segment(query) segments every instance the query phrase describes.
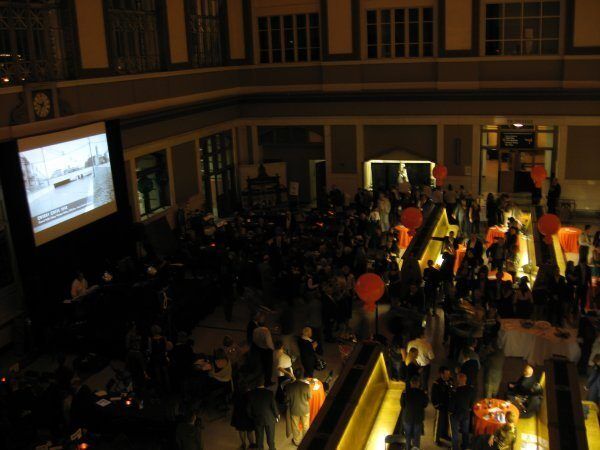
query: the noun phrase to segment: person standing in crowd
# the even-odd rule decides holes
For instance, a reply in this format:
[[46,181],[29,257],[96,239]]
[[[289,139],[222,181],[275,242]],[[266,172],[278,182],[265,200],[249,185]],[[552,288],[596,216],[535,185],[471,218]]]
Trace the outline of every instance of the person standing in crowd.
[[476,343],[476,339],[470,339],[459,355],[460,371],[463,374],[467,377],[467,383],[476,389],[478,382],[478,375],[481,366],[479,356],[475,350]]
[[424,287],[425,307],[426,311],[432,316],[434,315],[438,293],[438,288],[440,280],[439,274],[439,270],[434,267],[433,260],[427,260],[427,266],[423,272]]
[[470,229],[471,233],[477,235],[480,233],[481,211],[481,206],[479,198],[475,198],[469,209],[469,217]]
[[245,450],[256,447],[254,434],[255,426],[248,413],[248,397],[249,391],[246,382],[239,376],[235,388],[233,395],[233,407],[230,424],[238,433],[240,438],[242,450]]
[[456,251],[458,248],[458,242],[455,236],[455,235],[454,231],[450,230],[448,236],[444,237],[443,243],[442,244],[442,248],[441,252],[444,253],[448,253],[452,255],[454,255]]
[[259,353],[264,375],[264,382],[266,386],[270,386],[274,382],[272,381],[273,369],[273,357],[274,345],[270,330],[265,326],[256,327],[253,332],[252,344],[255,350]]
[[575,291],[575,298],[581,314],[585,314],[588,296],[588,294],[592,287],[592,272],[590,267],[585,260],[580,260],[575,270],[576,279],[577,281]]
[[425,302],[424,296],[422,291],[420,287],[414,282],[409,283],[409,290],[404,301],[405,304],[422,312],[424,312]]
[[529,280],[528,277],[524,276],[519,280],[519,284],[517,289],[515,293],[515,314],[517,318],[524,319],[530,319],[532,315],[533,311],[533,296],[528,284]]
[[279,420],[280,415],[272,391],[266,389],[263,384],[248,392],[247,405],[247,413],[254,423],[257,448],[263,450],[265,437],[269,450],[276,450],[275,439],[275,428],[276,424]]
[[256,311],[253,315],[247,326],[246,331],[246,336],[248,344],[253,342],[253,337],[254,329],[264,325],[265,319],[264,313],[260,311]]
[[547,209],[548,213],[553,214],[557,214],[557,210],[561,193],[561,187],[556,177],[553,177],[548,191],[547,198]]
[[449,184],[447,190],[444,192],[443,199],[446,206],[446,210],[448,219],[451,223],[456,223],[453,219],[453,215],[456,208],[457,200],[457,195],[453,188],[451,184]]
[[429,400],[426,393],[420,387],[420,380],[418,376],[413,376],[409,381],[409,387],[402,393],[401,398],[402,423],[406,439],[406,448],[411,449],[416,448],[420,448],[420,440],[424,425],[425,413],[425,408],[427,407]]
[[316,352],[318,345],[318,343],[312,339],[312,330],[309,326],[302,329],[302,334],[298,340],[298,345],[300,353],[300,359],[304,369],[304,373],[307,377],[312,378],[317,365],[317,361],[318,357]]
[[467,204],[466,199],[460,199],[456,207],[453,212],[453,217],[459,227],[460,236],[464,238],[464,237],[468,235],[470,231],[469,208]]
[[473,273],[474,268],[480,266],[482,263],[483,252],[484,250],[482,241],[478,238],[476,232],[472,231],[469,238],[465,244],[466,250],[465,259],[468,265]]
[[457,376],[457,385],[451,395],[449,404],[450,420],[452,435],[452,450],[465,450],[470,448],[469,441],[469,433],[471,410],[474,403],[476,393],[472,386],[467,383],[467,375],[460,372]]
[[505,357],[502,349],[500,349],[494,340],[484,350],[482,364],[484,372],[484,398],[495,398],[498,393],[501,382]]
[[294,373],[292,367],[292,361],[289,355],[285,351],[282,340],[277,340],[274,344],[275,349],[273,355],[274,379],[277,379],[277,391],[276,398],[281,404],[283,399],[283,390],[286,384],[294,379]]
[[419,353],[418,349],[416,347],[412,347],[407,353],[404,361],[402,373],[402,380],[407,383],[415,377],[419,377],[420,380],[421,369],[417,361]]
[[583,262],[587,264],[588,261],[589,251],[593,243],[593,237],[591,231],[591,225],[586,224],[583,231],[579,236],[578,240],[579,244],[579,263]]
[[434,440],[437,446],[442,446],[441,440],[450,441],[449,407],[454,382],[451,376],[451,372],[449,368],[445,366],[441,366],[439,370],[439,378],[433,382],[431,393],[431,401],[436,411],[434,426]]
[[504,263],[507,256],[508,250],[505,239],[501,237],[487,249],[486,254],[491,261],[491,266],[492,270],[496,270],[500,271],[503,270]]
[[149,367],[155,383],[164,390],[168,392],[170,391],[169,364],[168,352],[172,349],[172,345],[162,334],[162,329],[157,325],[151,326],[151,336],[149,339],[148,347],[150,355],[149,356]]
[[428,391],[428,387],[431,367],[431,363],[435,356],[433,350],[432,346],[428,339],[425,336],[425,328],[422,328],[418,337],[409,342],[407,346],[407,351],[409,354],[412,349],[418,349],[417,361],[421,372],[421,387],[426,392]]
[[294,370],[295,380],[285,386],[284,390],[286,402],[288,408],[291,421],[292,437],[292,442],[298,447],[306,434],[310,424],[310,413],[309,402],[312,396],[310,384],[305,378],[303,368],[299,367]]
[[498,209],[496,201],[494,197],[493,193],[489,192],[487,196],[486,201],[486,210],[487,228],[492,227],[497,225],[498,223],[497,219],[498,215]]
[[379,196],[377,207],[380,217],[380,226],[382,232],[387,232],[390,227],[390,222],[389,217],[391,209],[391,205],[390,201],[384,193],[380,193]]
[[175,433],[175,439],[179,450],[204,450],[201,431],[202,427],[200,422],[195,412],[190,412],[185,416],[184,421],[178,424]]

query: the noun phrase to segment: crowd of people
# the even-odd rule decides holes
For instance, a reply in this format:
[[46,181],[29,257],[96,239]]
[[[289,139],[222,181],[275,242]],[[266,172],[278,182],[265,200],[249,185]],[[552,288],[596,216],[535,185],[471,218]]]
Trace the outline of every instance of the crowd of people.
[[[420,446],[425,410],[430,400],[437,412],[434,441],[441,445],[447,440],[454,450],[486,445],[503,450],[513,447],[515,432],[514,420],[508,416],[500,432],[476,442],[470,436],[470,409],[483,393],[488,398],[501,392],[503,355],[497,339],[501,318],[546,319],[559,326],[592,310],[586,299],[600,259],[598,236],[593,240],[594,269],[584,261],[569,265],[564,277],[553,267],[547,268],[543,281],[531,287],[527,276],[519,277],[518,242],[522,227],[516,218],[518,210],[508,195],[487,196],[484,215],[480,200],[462,187],[435,188],[402,184],[376,193],[361,188],[350,202],[335,186],[328,195],[328,208],[308,211],[243,211],[226,221],[215,221],[211,214],[195,215],[179,222],[176,232],[186,246],[178,251],[179,260],[166,261],[147,252],[129,286],[143,286],[152,292],[149,310],[130,316],[122,356],[126,366],[105,390],[132,398],[138,407],[171,399],[168,417],[173,426],[167,445],[181,450],[211,448],[203,443],[199,413],[209,410],[231,415],[231,425],[239,434],[242,448],[275,448],[275,423],[286,417],[292,441],[298,445],[309,427],[309,404],[314,377],[319,377],[327,389],[333,377],[322,354],[325,344],[375,339],[386,345],[391,377],[407,383],[401,402],[403,432],[409,448]],[[3,429],[13,428],[24,432],[46,428],[53,439],[78,427],[100,435],[115,424],[98,412],[97,397],[63,358],[42,389],[16,377],[3,385],[3,410]],[[208,265],[212,287],[205,292],[194,292],[196,303],[207,297],[223,307],[226,321],[233,321],[233,304],[248,304],[250,317],[244,339],[224,338],[222,345],[208,353],[196,353],[190,334],[199,318],[197,312],[175,314],[177,303],[187,295],[178,288],[185,277],[197,275],[199,259]],[[440,267],[431,259],[422,273],[414,255],[405,255],[400,268],[399,224],[402,211],[409,207],[420,207],[426,219],[436,208],[444,208],[451,223],[459,226],[456,235],[452,232],[443,240]],[[380,275],[388,287],[381,302],[391,304],[384,333],[375,334],[368,314],[361,308],[354,291],[356,280],[367,271]],[[448,355],[435,355],[422,323],[426,317],[443,314]],[[99,288],[91,288],[81,272],[71,286],[71,296],[84,302],[88,292],[102,293],[122,281],[118,272],[103,275]],[[538,387],[521,379],[507,386],[509,397],[518,398],[523,410],[535,412]],[[507,225],[507,234],[488,247],[482,238],[485,226]],[[594,335],[586,356],[595,363],[590,391],[598,395],[600,381]],[[455,272],[455,263],[460,244],[465,246],[465,257]],[[436,380],[430,383],[433,362],[443,362]],[[44,408],[53,408],[49,415],[34,400],[50,396],[52,401],[42,401]],[[28,404],[21,399],[25,390],[31,400]],[[527,366],[523,375],[529,381],[531,367]],[[485,383],[480,387],[480,369]]]

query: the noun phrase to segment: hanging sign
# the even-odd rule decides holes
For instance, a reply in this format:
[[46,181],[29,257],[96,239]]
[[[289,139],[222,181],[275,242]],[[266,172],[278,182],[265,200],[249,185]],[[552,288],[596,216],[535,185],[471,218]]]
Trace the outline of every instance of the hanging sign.
[[501,146],[504,148],[535,148],[535,133],[501,133]]

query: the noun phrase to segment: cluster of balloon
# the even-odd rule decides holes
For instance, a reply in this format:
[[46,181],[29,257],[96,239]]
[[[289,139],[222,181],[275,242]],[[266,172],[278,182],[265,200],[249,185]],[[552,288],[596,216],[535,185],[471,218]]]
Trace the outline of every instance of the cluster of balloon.
[[544,167],[545,166],[538,165],[537,166],[533,166],[531,170],[531,177],[535,184],[536,188],[541,188],[542,186],[543,181],[547,178],[547,173]]
[[540,233],[544,235],[544,241],[548,244],[552,244],[552,235],[557,234],[561,227],[561,223],[559,217],[554,214],[544,214],[538,219],[537,223],[537,227]]
[[447,168],[443,165],[439,164],[434,167],[433,172],[433,176],[435,177],[436,181],[436,186],[443,186],[444,183],[447,176]]
[[376,302],[382,297],[385,291],[385,286],[381,277],[373,273],[365,273],[359,277],[355,285],[355,291],[357,295],[362,301],[366,310],[370,312],[374,311]]
[[410,207],[403,210],[400,218],[402,225],[409,229],[409,235],[414,236],[418,228],[422,225],[423,221],[423,216],[422,211],[418,208],[414,207]]

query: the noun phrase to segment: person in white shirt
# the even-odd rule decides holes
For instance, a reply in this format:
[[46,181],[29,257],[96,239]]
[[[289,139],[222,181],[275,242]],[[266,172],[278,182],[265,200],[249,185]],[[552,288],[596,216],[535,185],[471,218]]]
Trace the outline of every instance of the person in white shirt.
[[423,390],[428,391],[428,385],[431,367],[431,363],[435,356],[431,343],[425,338],[425,330],[423,327],[419,337],[410,341],[407,346],[407,353],[413,348],[417,348],[418,352],[417,363],[422,369],[421,374],[422,380],[421,385]]
[[273,353],[273,379],[278,381],[278,387],[276,395],[276,399],[281,403],[283,403],[283,390],[286,384],[294,379],[294,375],[292,367],[292,362],[291,358],[285,351],[283,343],[281,340],[276,340],[274,344],[275,349]]
[[584,230],[579,236],[578,240],[579,244],[579,261],[587,264],[588,260],[589,250],[592,245],[593,238],[591,232],[591,227],[589,224],[584,226]]
[[88,287],[88,283],[84,276],[84,275],[81,271],[77,271],[76,277],[73,281],[71,287],[71,297],[74,298],[81,296],[87,293]]

